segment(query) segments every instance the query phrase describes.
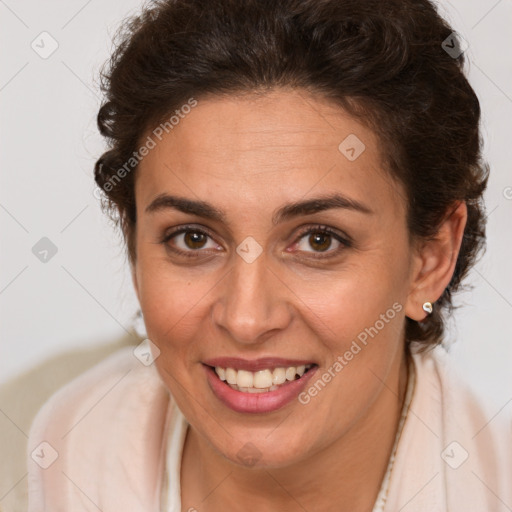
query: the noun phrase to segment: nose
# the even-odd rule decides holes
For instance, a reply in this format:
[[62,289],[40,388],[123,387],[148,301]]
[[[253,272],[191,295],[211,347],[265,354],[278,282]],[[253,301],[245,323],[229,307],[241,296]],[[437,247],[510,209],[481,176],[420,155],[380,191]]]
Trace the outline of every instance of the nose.
[[261,343],[290,324],[292,316],[292,311],[288,296],[290,292],[273,270],[269,267],[264,252],[256,260],[249,263],[236,254],[232,268],[224,279],[218,298],[214,304],[212,313],[214,322],[217,327],[226,331],[230,338],[241,344],[249,345]]

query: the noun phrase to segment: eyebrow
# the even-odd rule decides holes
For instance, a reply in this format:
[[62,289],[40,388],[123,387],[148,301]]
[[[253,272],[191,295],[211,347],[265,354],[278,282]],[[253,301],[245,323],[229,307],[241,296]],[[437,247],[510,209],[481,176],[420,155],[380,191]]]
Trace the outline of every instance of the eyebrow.
[[[289,219],[303,215],[309,215],[328,210],[338,208],[369,214],[375,213],[369,207],[358,201],[338,193],[330,195],[322,196],[302,201],[293,202],[285,205],[278,210],[272,217],[272,223],[276,225]],[[174,209],[187,214],[192,214],[201,217],[220,222],[226,222],[226,213],[207,202],[199,200],[194,200],[162,193],[155,198],[145,209],[145,212],[150,214],[167,209]]]

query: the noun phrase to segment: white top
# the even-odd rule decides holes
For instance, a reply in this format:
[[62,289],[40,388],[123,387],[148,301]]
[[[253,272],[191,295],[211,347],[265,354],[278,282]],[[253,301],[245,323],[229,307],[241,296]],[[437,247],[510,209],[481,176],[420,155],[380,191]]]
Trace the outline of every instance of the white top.
[[[27,459],[29,498],[29,511],[117,512],[124,509],[133,512],[180,512],[180,471],[182,450],[188,425],[165,386],[154,365],[144,366],[134,355],[130,346],[115,353],[62,388],[47,401],[36,416],[29,434]],[[396,455],[391,458],[374,511],[391,512],[510,512],[512,508],[512,423],[505,408],[486,408],[483,400],[456,376],[450,357],[441,346],[431,351],[413,354],[415,375],[414,394],[409,382],[407,393],[412,397],[401,436],[397,436]],[[384,497],[386,484],[389,490],[384,504]]]
[[184,444],[189,424],[175,403],[174,405],[176,410],[169,432],[166,462],[166,470],[162,495],[163,510],[167,512],[181,512],[181,463]]

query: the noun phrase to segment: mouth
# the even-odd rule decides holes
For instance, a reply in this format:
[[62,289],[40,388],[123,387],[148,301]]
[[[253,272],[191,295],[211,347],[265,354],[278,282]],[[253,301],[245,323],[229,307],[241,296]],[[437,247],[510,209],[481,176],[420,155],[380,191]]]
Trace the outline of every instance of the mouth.
[[[300,394],[319,366],[314,363],[299,362],[295,364],[279,362],[273,362],[261,360],[256,364],[244,362],[237,364],[235,360],[228,360],[222,365],[217,363],[211,364],[202,363],[206,372],[209,385],[215,396],[225,405],[236,412],[253,413],[262,413],[275,411],[289,403]],[[258,369],[250,371],[250,367]]]
[[224,368],[218,365],[214,369],[220,380],[225,382],[234,390],[246,393],[264,393],[277,390],[281,386],[288,382],[298,380],[313,367],[313,364],[293,366],[284,367],[268,368],[253,372],[241,369],[237,370],[233,368]]

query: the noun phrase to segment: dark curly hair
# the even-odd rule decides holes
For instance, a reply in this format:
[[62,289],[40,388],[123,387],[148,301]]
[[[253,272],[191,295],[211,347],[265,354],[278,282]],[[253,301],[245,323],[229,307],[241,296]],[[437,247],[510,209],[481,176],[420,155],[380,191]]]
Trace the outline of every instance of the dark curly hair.
[[468,217],[454,274],[431,314],[422,323],[406,318],[406,341],[417,341],[420,350],[443,342],[444,314],[453,310],[452,293],[461,289],[461,282],[485,245],[485,216],[482,196],[487,184],[489,167],[481,158],[480,104],[464,73],[465,55],[460,50],[460,39],[429,0],[158,0],[142,7],[141,13],[125,20],[117,34],[117,43],[113,54],[100,73],[100,85],[106,99],[96,116],[100,132],[108,140],[109,148],[95,163],[95,181],[102,191],[102,206],[122,231],[130,263],[135,264],[135,228],[137,219],[134,192],[137,159],[132,158],[145,135],[193,97],[264,91],[277,87],[299,88],[331,100],[367,125],[378,135],[387,172],[405,186],[408,229],[412,239],[434,238],[442,221],[458,201],[466,201]]

